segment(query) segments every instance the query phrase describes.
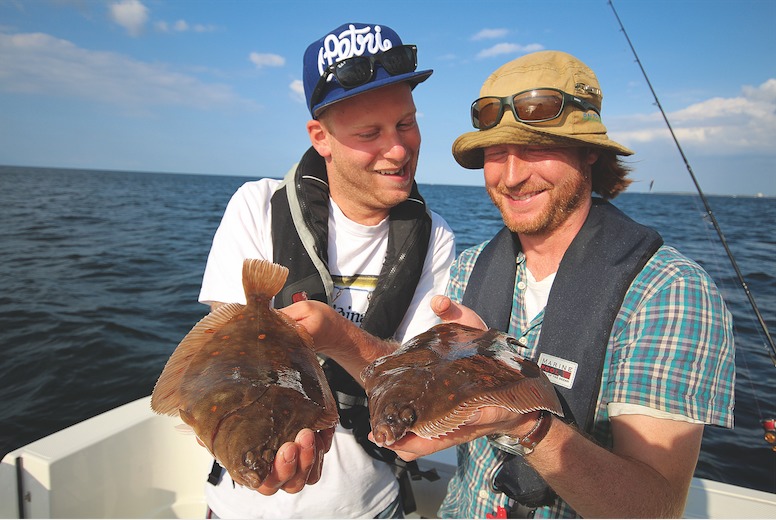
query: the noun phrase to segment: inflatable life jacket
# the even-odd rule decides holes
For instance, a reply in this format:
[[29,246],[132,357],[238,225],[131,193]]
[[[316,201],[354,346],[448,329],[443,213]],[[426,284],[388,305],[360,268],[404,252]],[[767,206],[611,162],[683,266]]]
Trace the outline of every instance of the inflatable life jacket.
[[[303,299],[314,299],[328,304],[332,303],[333,283],[328,268],[328,240],[329,188],[324,159],[311,147],[304,155],[297,167],[288,174],[271,199],[273,254],[274,262],[289,267],[289,276],[283,288],[275,298],[275,307],[280,308]],[[398,328],[414,296],[423,268],[431,234],[432,222],[424,200],[413,182],[412,192],[407,200],[391,209],[389,217],[389,232],[386,256],[367,310],[361,321],[361,328],[382,339],[391,338]],[[369,455],[390,464],[399,478],[406,514],[414,510],[414,503],[406,473],[407,466],[390,450],[378,447],[366,437],[371,430],[365,391],[345,370],[329,358],[324,364],[323,368],[336,399],[342,426],[351,429],[356,439]],[[412,465],[409,469],[414,472],[418,466]]]
[[[557,363],[548,360],[561,360],[565,367],[574,367],[572,379],[563,374],[553,377],[564,411],[566,421],[577,425],[581,431],[592,432],[595,412],[606,349],[613,324],[632,281],[663,243],[661,236],[655,231],[632,220],[613,205],[595,197],[590,212],[583,226],[562,258],[548,298],[537,349],[538,363],[545,372],[557,372]],[[462,303],[476,311],[489,327],[508,332],[513,303],[514,283],[505,284],[503,280],[516,280],[516,259],[520,249],[519,238],[504,227],[486,246],[477,259],[467,284]],[[518,504],[532,508],[547,505],[554,500],[554,493],[534,470],[520,457],[509,455],[494,482],[494,487],[503,492]]]

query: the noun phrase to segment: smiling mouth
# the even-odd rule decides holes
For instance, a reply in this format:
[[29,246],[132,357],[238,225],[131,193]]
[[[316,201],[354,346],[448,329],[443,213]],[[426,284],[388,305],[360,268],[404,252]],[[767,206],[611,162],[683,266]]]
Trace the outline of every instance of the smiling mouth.
[[375,170],[376,173],[383,176],[398,176],[402,177],[406,174],[405,167],[395,169],[387,169]]
[[508,193],[504,193],[505,196],[510,199],[517,202],[527,201],[540,194],[545,190],[536,190],[538,191],[533,191],[525,193],[515,194]]

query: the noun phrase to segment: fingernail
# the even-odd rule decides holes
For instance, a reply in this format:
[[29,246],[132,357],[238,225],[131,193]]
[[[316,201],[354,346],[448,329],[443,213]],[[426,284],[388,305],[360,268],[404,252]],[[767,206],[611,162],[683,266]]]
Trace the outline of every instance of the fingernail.
[[307,431],[299,435],[297,442],[304,448],[308,449],[314,447],[316,442],[315,434]]
[[282,454],[283,459],[284,463],[291,464],[289,463],[294,463],[296,460],[296,451],[294,450],[290,450],[291,451],[291,455],[290,456],[289,454],[289,450],[285,450],[284,450]]

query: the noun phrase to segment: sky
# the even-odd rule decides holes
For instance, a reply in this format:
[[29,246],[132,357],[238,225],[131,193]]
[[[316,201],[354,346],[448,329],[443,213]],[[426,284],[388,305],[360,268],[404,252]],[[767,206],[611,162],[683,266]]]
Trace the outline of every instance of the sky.
[[302,55],[309,44],[343,23],[354,22],[388,25],[406,42],[418,45],[419,69],[433,69],[435,74],[413,91],[423,140],[416,181],[426,184],[483,185],[482,170],[463,170],[451,157],[451,145],[458,135],[472,130],[468,110],[488,75],[507,61],[537,50],[561,50],[577,56],[595,71],[604,93],[602,117],[611,138],[637,152],[626,161],[633,167],[631,192],[695,192],[695,186],[651,91],[650,82],[704,194],[776,196],[776,0],[614,0],[614,5],[649,79],[648,84],[607,0],[446,0],[338,1],[297,0],[0,0],[0,164],[11,165],[268,177],[282,177],[310,145],[304,124],[309,120],[302,89]]

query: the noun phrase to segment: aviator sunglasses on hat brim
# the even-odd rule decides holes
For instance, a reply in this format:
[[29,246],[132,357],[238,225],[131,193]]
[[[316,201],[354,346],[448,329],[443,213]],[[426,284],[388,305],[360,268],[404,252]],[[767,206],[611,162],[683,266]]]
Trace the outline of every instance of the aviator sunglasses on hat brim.
[[548,121],[558,118],[568,103],[586,111],[593,110],[600,118],[600,111],[594,104],[556,88],[537,88],[523,91],[507,97],[487,96],[479,98],[472,103],[471,110],[471,117],[474,128],[481,130],[487,130],[498,125],[504,114],[506,106],[510,108],[516,120],[528,124]]

